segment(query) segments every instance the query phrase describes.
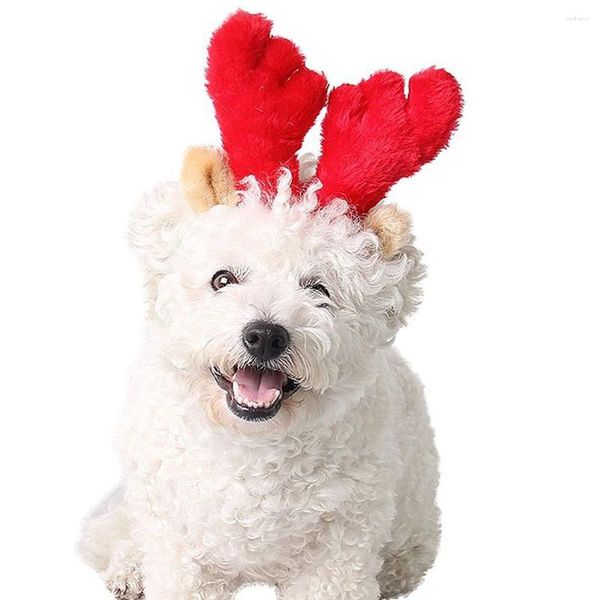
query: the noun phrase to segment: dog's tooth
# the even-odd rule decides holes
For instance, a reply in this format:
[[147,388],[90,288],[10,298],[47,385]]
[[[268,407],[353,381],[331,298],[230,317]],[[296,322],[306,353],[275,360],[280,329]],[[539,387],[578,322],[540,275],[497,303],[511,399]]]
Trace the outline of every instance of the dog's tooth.
[[280,396],[281,392],[281,390],[271,390],[271,392],[270,396],[266,402],[265,401],[265,406],[271,406],[276,402],[277,402]]
[[233,383],[233,388],[232,386],[234,396],[238,402],[246,406],[252,406],[252,404],[244,395],[241,391],[240,388],[239,384],[235,381]]

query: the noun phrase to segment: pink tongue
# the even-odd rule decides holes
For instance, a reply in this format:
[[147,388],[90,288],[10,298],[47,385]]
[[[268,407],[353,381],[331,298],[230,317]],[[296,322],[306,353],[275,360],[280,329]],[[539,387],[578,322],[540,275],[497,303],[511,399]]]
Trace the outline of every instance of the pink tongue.
[[235,374],[232,381],[237,384],[236,394],[243,396],[237,400],[244,400],[262,406],[269,406],[278,398],[287,377],[283,373],[276,371],[267,371],[261,372],[250,369],[239,369]]

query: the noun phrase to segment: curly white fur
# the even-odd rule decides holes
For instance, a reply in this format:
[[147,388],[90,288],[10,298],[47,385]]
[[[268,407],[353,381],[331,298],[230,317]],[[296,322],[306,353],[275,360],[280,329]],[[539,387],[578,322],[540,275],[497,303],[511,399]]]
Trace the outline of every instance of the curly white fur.
[[[143,353],[134,368],[126,416],[119,435],[124,472],[123,487],[85,522],[81,545],[83,554],[119,598],[155,600],[225,599],[239,586],[255,581],[276,585],[285,600],[305,599],[374,600],[411,591],[434,560],[438,539],[438,512],[435,504],[437,457],[420,383],[389,344],[416,306],[423,269],[418,251],[410,243],[392,260],[383,259],[376,235],[350,216],[342,200],[317,211],[314,186],[299,200],[291,196],[289,175],[283,174],[274,198],[267,198],[251,180],[238,207],[217,206],[197,216],[183,202],[177,184],[165,184],[146,196],[132,217],[130,236],[147,276],[149,313]],[[209,369],[217,365],[226,374],[245,357],[240,330],[256,317],[277,321],[291,331],[291,349],[280,364],[302,387],[270,422],[244,422],[228,411],[223,392],[214,382]],[[210,287],[211,274],[225,267],[239,275],[240,282],[216,294]],[[299,285],[303,279],[315,277],[327,284],[332,297],[327,301]]]

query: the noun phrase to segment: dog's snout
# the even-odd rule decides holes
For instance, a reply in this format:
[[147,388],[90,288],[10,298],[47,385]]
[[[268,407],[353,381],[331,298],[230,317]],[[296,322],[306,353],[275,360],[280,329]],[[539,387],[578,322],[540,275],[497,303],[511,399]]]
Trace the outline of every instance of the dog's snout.
[[262,361],[270,360],[278,357],[285,351],[289,344],[289,334],[287,330],[280,325],[266,322],[267,321],[253,321],[246,326],[243,331],[243,341],[244,345],[250,354],[255,358]]

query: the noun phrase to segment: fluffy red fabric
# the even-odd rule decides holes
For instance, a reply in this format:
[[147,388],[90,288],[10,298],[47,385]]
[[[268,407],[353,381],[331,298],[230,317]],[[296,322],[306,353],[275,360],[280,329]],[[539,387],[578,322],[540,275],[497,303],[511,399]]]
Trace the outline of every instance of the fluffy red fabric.
[[327,100],[327,82],[324,76],[306,67],[303,56],[295,45],[287,39],[271,36],[272,22],[262,15],[255,15],[239,10],[226,20],[213,35],[209,49],[207,73],[207,89],[213,101],[222,136],[222,143],[235,177],[239,180],[252,174],[264,185],[271,186],[275,181],[279,170],[283,167],[289,168],[296,182],[298,167],[296,155],[306,134]]
[[405,98],[405,84],[402,75],[389,71],[382,71],[356,85],[343,84],[332,91],[322,128],[322,151],[317,174],[324,186],[319,194],[321,204],[325,204],[335,197],[343,197],[353,206],[358,214],[363,214],[380,201],[395,182],[414,173],[424,164],[432,160],[447,144],[460,116],[462,103],[459,85],[451,75],[442,69],[431,68],[411,77],[409,84],[409,96]]

